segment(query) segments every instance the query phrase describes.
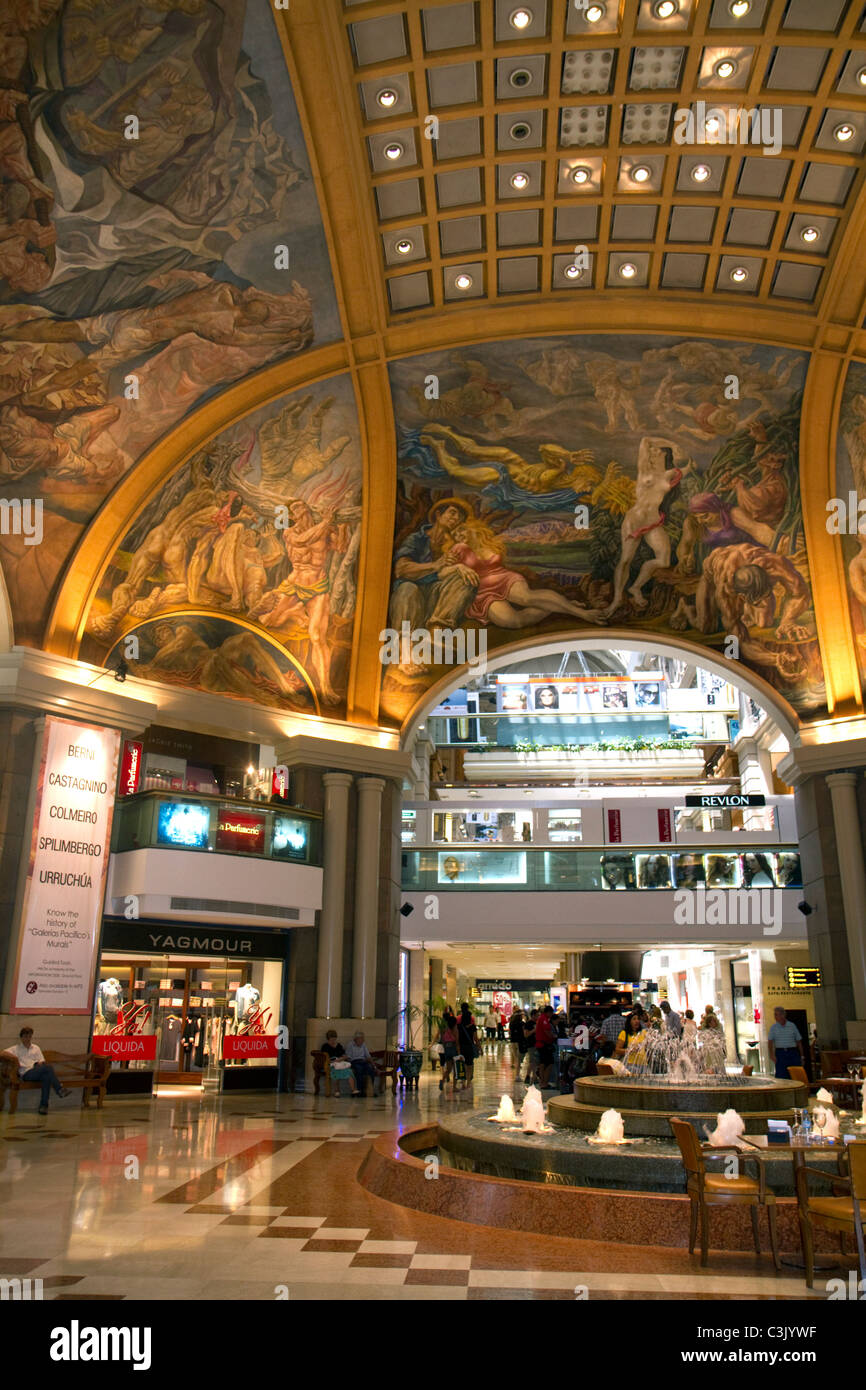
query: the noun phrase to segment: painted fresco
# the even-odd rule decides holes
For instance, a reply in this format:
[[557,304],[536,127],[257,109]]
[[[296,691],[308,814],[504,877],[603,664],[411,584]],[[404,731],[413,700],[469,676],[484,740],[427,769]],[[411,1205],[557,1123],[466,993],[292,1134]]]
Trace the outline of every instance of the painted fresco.
[[[190,623],[187,614],[211,613],[243,619],[239,630],[274,640],[287,651],[324,711],[345,710],[360,541],[362,474],[357,418],[350,380],[346,376],[283,396],[230,427],[174,474],[139,516],[111,560],[89,612],[80,657],[104,665],[125,645],[120,639],[140,632],[140,624],[161,615],[161,638],[151,655],[139,654],[140,666],[130,663],[135,674],[162,680],[161,670],[175,670],[172,679],[198,686],[204,679],[197,664],[204,646],[215,652],[215,668],[223,677],[227,668],[219,654],[227,624]],[[234,642],[232,650],[252,651],[250,643]],[[255,698],[253,684],[246,685],[248,698]]]
[[849,367],[842,398],[837,439],[836,493],[844,508],[838,518],[828,516],[828,525],[837,525],[845,561],[851,617],[855,638],[861,683],[866,689],[866,527],[859,531],[859,518],[852,513],[849,494],[853,492],[858,500],[866,498],[866,364],[853,362]]
[[5,498],[44,499],[44,541],[27,547],[20,536],[0,536],[0,555],[14,607],[17,640],[38,640],[52,588],[86,522],[136,460],[202,400],[278,359],[341,335],[319,210],[272,9],[266,0],[147,0],[135,5],[109,0],[9,0],[0,16],[0,491]]
[[[680,634],[726,653],[725,638],[736,636],[741,660],[766,679],[800,711],[815,710],[825,699],[799,500],[798,431],[806,355],[761,346],[657,337],[592,336],[505,343],[403,360],[390,368],[399,449],[397,522],[389,623],[395,629],[485,628],[490,650],[515,638],[588,626],[634,627],[650,634]],[[398,720],[440,673],[421,664],[385,666],[382,713]]]

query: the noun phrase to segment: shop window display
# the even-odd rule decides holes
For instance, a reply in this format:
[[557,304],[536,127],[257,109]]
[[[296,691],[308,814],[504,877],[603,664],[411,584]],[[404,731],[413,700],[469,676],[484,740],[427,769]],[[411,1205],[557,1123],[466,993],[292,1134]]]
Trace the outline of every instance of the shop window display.
[[742,855],[743,881],[745,888],[763,888],[776,886],[773,862],[774,856],[763,852],[747,852]]
[[705,870],[702,856],[695,854],[685,854],[681,853],[674,856],[674,871],[676,887],[680,889],[695,889],[705,883]]
[[636,856],[637,864],[638,886],[644,889],[670,889],[672,886],[670,856],[662,853],[640,855]]
[[734,855],[714,854],[705,856],[706,887],[712,889],[740,886],[741,870],[739,856]]
[[551,844],[563,844],[578,843],[582,840],[581,813],[577,808],[549,811],[548,822],[548,838]]
[[636,888],[634,862],[632,855],[618,854],[603,854],[601,858],[602,887],[612,891],[629,890]]
[[777,854],[776,859],[776,869],[778,886],[785,888],[803,888],[801,863],[799,854],[786,852]]
[[440,853],[438,857],[438,883],[477,883],[486,882],[492,885],[506,883],[521,884],[526,882],[526,856],[521,853],[507,853],[487,854],[483,851],[462,851],[458,854]]

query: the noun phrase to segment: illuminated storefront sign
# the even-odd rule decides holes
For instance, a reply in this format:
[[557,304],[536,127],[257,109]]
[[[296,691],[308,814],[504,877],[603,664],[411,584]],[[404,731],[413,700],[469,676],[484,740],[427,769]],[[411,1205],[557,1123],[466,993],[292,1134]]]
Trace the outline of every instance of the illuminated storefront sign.
[[265,830],[266,822],[264,816],[226,809],[221,809],[219,813],[216,837],[216,849],[236,853],[264,854],[265,845]]
[[27,880],[23,904],[11,1012],[34,1014],[90,1014],[95,958],[102,907],[118,762],[120,736],[117,730],[92,727],[50,717],[45,721]]
[[140,781],[143,750],[143,745],[139,742],[125,741],[123,751],[119,788],[121,797],[135,794],[138,790]]
[[222,1056],[226,1060],[248,1058],[277,1057],[277,1049],[278,1035],[225,1035],[223,1042]]
[[135,1036],[95,1035],[92,1040],[91,1050],[94,1054],[109,1057],[115,1060],[137,1060],[152,1061],[156,1060],[157,1038],[155,1034]]
[[715,808],[762,807],[766,805],[766,797],[762,794],[717,794],[715,795],[686,795],[685,800],[686,807]]

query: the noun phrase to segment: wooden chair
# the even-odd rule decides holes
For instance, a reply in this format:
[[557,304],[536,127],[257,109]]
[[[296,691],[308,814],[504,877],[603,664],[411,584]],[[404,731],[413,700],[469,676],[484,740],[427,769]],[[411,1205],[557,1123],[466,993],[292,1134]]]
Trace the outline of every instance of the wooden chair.
[[390,1076],[392,1094],[396,1094],[398,1074],[398,1054],[396,1050],[387,1049],[370,1052],[375,1066],[380,1085],[380,1094],[384,1092],[386,1079]]
[[751,1161],[757,1164],[758,1180],[746,1176],[728,1177],[723,1174],[706,1173],[705,1156],[693,1126],[688,1122],[670,1117],[669,1122],[679,1147],[687,1178],[687,1193],[690,1199],[690,1222],[689,1253],[693,1254],[700,1218],[701,1265],[705,1266],[708,1262],[709,1226],[708,1210],[710,1206],[749,1205],[756,1253],[761,1253],[758,1220],[758,1207],[767,1208],[771,1248],[775,1267],[780,1269],[775,1195],[767,1190],[764,1165],[757,1156],[751,1157],[734,1148],[713,1150],[714,1156],[735,1153],[740,1161]]
[[859,1054],[853,1050],[823,1050],[821,1054],[821,1075],[823,1079],[834,1076],[844,1076],[847,1063]]
[[820,1082],[811,1082],[808,1075],[804,1067],[798,1066],[788,1066],[788,1074],[790,1079],[808,1087],[810,1094],[816,1093],[821,1086]]
[[742,1076],[752,1076],[753,1072],[753,1066],[749,1064],[743,1066],[741,1073]]
[[313,1078],[314,1094],[319,1095],[321,1082],[324,1077],[325,1093],[327,1097],[331,1097],[330,1059],[327,1053],[317,1050],[312,1050],[310,1055],[313,1059]]
[[812,1289],[814,1281],[814,1227],[821,1227],[838,1233],[843,1249],[845,1235],[853,1233],[857,1245],[860,1279],[866,1281],[866,1246],[864,1242],[864,1222],[866,1218],[866,1140],[859,1140],[845,1146],[844,1152],[848,1162],[849,1177],[832,1176],[834,1195],[842,1188],[848,1188],[848,1195],[810,1196],[808,1174],[815,1174],[827,1180],[829,1174],[804,1164],[798,1171],[798,1211],[808,1287]]

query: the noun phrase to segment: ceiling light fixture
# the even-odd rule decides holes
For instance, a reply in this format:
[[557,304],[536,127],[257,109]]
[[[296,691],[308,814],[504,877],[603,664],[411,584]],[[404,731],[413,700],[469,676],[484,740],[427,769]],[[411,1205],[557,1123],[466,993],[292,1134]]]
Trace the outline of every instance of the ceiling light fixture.
[[395,248],[396,252],[401,255],[407,255],[413,250],[413,242],[409,239],[402,239],[396,243]]
[[525,122],[516,122],[510,129],[510,137],[516,141],[522,141],[528,138],[531,133],[531,128],[529,124]]
[[521,191],[528,187],[530,181],[528,173],[520,171],[513,174],[510,179],[510,186],[516,190]]
[[461,290],[467,290],[473,285],[473,280],[471,276],[465,273],[457,275],[454,282],[456,287]]
[[818,240],[820,234],[818,229],[813,226],[806,226],[801,232],[801,237],[804,242],[812,243]]
[[564,275],[568,278],[573,280],[581,277],[583,273],[583,269],[574,263],[571,263],[564,268]]
[[690,172],[691,178],[696,182],[701,183],[707,181],[711,175],[711,171],[708,165],[700,163],[693,166]]
[[645,165],[639,165],[631,167],[630,176],[633,181],[640,183],[646,182],[651,176],[651,169]]
[[713,70],[716,76],[724,80],[733,76],[737,69],[737,64],[733,59],[727,58],[718,61],[714,66]]
[[751,0],[732,0],[729,6],[729,11],[732,16],[737,19],[745,17],[749,12],[751,8]]
[[670,18],[678,11],[678,5],[675,0],[657,0],[653,7],[653,13],[656,18],[663,20]]
[[711,115],[707,117],[704,124],[706,132],[711,135],[717,134],[720,129],[721,123],[719,117]]
[[386,88],[377,93],[377,102],[384,108],[389,108],[396,104],[398,97],[397,93],[392,89]]
[[510,75],[509,80],[511,85],[517,88],[522,88],[530,84],[532,80],[532,75],[528,69],[515,69]]
[[519,8],[512,12],[509,22],[513,28],[520,30],[526,29],[531,24],[533,16],[531,10],[524,8]]
[[598,22],[604,17],[605,11],[604,5],[598,4],[591,4],[586,12],[586,19],[588,23],[593,24]]
[[591,170],[585,166],[577,166],[571,172],[571,179],[575,184],[582,185],[590,181],[591,177]]
[[385,147],[384,152],[386,158],[392,161],[398,160],[404,154],[404,147],[398,142],[393,142]]
[[856,80],[859,85],[866,86],[866,67],[862,67],[856,74]]
[[855,127],[849,123],[843,123],[835,127],[833,134],[835,139],[841,143],[845,143],[851,140],[855,134]]
[[737,283],[741,283],[748,279],[748,272],[746,268],[741,266],[733,268],[730,274],[730,278]]
[[622,278],[631,279],[637,274],[637,268],[633,263],[627,262],[620,265],[619,270],[619,274]]

